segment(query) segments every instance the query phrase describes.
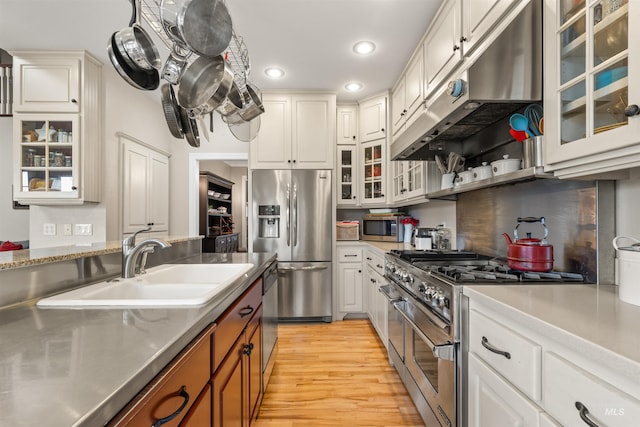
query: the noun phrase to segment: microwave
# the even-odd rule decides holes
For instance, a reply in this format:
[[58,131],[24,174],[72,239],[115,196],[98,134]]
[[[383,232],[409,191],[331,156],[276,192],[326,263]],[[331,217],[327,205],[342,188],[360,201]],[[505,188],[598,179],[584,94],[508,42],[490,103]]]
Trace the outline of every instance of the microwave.
[[370,214],[364,216],[362,222],[362,239],[372,241],[399,242],[403,241],[404,233],[404,227],[401,221],[406,216],[394,215],[380,215]]

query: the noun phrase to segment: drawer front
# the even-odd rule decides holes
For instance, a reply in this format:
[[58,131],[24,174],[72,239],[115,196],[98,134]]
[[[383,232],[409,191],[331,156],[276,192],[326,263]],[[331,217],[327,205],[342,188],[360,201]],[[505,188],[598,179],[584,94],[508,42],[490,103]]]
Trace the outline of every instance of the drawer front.
[[254,283],[216,322],[218,326],[214,337],[214,341],[212,363],[212,372],[215,372],[218,366],[230,349],[261,304],[262,296],[262,279],[258,279]]
[[361,262],[363,255],[363,248],[347,247],[338,247],[338,262]]
[[376,271],[381,275],[384,276],[384,260],[383,256],[378,255],[378,254],[371,251],[367,251],[365,257],[365,262],[369,265]]
[[[179,411],[178,415],[170,421],[161,425],[168,426],[178,426],[180,422],[190,410],[201,391],[210,379],[211,335],[213,328],[209,328],[204,334],[186,349],[141,392],[108,426],[147,427],[172,414]],[[186,400],[186,405],[182,407]]]
[[469,380],[468,387],[468,410],[469,427],[502,426],[537,426],[541,410],[508,382],[471,352],[468,363]]
[[582,414],[599,426],[631,426],[638,425],[640,418],[640,401],[609,384],[602,379],[593,375],[554,353],[545,351],[544,358],[544,376],[543,380],[544,388],[543,392],[545,410],[563,425],[587,425],[582,419],[577,405],[581,404],[589,414]]
[[492,320],[476,310],[471,309],[469,315],[469,351],[474,353],[500,374],[533,400],[541,401],[541,346],[510,329]]

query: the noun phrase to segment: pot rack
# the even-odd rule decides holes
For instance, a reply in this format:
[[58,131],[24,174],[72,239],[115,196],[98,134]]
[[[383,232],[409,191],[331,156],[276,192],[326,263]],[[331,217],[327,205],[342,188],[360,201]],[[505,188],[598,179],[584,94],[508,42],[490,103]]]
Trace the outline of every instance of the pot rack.
[[[236,85],[241,89],[244,89],[248,81],[248,76],[250,72],[250,62],[248,50],[241,36],[237,35],[232,28],[232,37],[226,52],[226,57],[233,72]],[[161,23],[160,10],[160,6],[161,0],[141,0],[141,9],[140,14],[145,21],[150,25],[151,29],[155,32],[170,51],[174,43],[165,32]],[[195,54],[191,54],[187,60],[188,64],[192,62],[199,56]]]

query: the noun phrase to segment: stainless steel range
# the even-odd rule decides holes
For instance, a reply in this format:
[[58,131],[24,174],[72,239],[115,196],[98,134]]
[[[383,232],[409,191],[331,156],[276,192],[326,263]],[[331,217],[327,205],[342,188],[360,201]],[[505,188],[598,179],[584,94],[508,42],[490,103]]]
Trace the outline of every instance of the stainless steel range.
[[461,319],[461,293],[464,284],[528,283],[583,282],[583,276],[576,274],[559,272],[543,273],[534,273],[509,270],[500,260],[470,252],[458,251],[392,251],[385,256],[385,275],[392,283],[381,289],[389,300],[388,318],[389,356],[391,363],[395,366],[427,426],[461,426],[463,417],[461,403],[461,398],[463,375],[461,351],[462,336]]

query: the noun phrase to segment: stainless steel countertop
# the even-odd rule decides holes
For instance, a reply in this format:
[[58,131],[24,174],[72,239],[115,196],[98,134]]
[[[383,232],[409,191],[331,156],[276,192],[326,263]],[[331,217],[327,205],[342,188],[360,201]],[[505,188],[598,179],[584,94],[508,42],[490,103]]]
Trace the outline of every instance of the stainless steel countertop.
[[207,305],[189,308],[121,309],[83,309],[37,308],[34,300],[0,310],[0,425],[13,427],[43,425],[52,426],[101,426],[113,417],[191,341],[249,287],[276,258],[275,253],[251,253],[211,254],[207,253],[190,258],[180,263],[252,263],[256,266]]

